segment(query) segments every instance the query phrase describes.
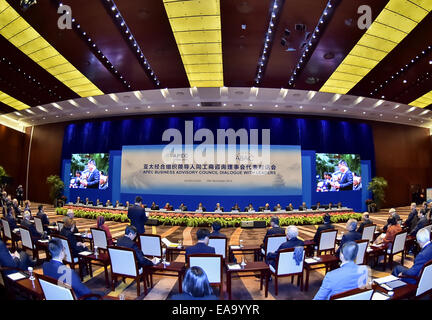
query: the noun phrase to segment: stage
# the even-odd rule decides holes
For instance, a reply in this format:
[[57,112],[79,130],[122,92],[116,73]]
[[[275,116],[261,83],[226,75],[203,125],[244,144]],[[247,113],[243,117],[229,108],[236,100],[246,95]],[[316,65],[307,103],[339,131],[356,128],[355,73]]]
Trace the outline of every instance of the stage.
[[[206,212],[184,211],[177,211],[149,210],[149,220],[147,224],[152,225],[163,225],[180,226],[199,227],[197,226],[209,227],[215,221],[219,221],[223,227],[239,227],[243,221],[265,221],[267,226],[269,226],[271,217],[276,216],[280,219],[280,226],[295,225],[314,225],[323,223],[323,215],[328,212],[331,216],[331,222],[336,223],[347,222],[350,218],[360,220],[362,216],[360,213],[355,213],[353,209],[349,208],[340,208],[342,209],[320,210],[312,210],[298,211],[300,210],[287,211],[283,210],[279,211],[246,213],[242,212],[237,213],[233,212]],[[56,208],[56,213],[62,215],[66,215],[68,209],[74,210],[75,217],[82,218],[96,219],[100,215],[104,216],[105,220],[109,221],[128,222],[127,213],[127,208],[112,208],[69,204],[61,208]]]

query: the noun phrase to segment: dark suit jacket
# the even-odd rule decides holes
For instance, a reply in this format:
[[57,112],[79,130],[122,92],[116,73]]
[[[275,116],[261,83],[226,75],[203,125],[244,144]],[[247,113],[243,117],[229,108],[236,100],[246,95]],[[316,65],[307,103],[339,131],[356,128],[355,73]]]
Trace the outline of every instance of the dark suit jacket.
[[124,247],[132,249],[135,251],[138,262],[138,264],[142,267],[148,266],[152,266],[153,265],[152,261],[146,258],[141,250],[138,246],[136,242],[125,236],[123,236],[117,240],[117,246],[122,247]]
[[340,250],[344,243],[351,241],[361,240],[362,235],[356,231],[351,231],[345,234],[344,234],[341,240],[340,245],[336,253],[338,256],[340,251]]
[[[59,261],[52,260],[43,264],[43,274],[52,278],[59,280],[63,280],[63,283],[66,283],[71,286],[75,293],[78,299],[83,296],[87,294],[91,294],[90,289],[86,287],[83,283],[81,283],[80,279],[76,272]],[[67,282],[71,281],[71,283]]]
[[100,176],[100,172],[95,168],[90,174],[88,178],[87,179],[87,188],[95,189],[99,189]]
[[288,240],[280,245],[276,252],[269,252],[267,255],[267,262],[273,266],[274,268],[275,266],[275,260],[279,251],[284,250],[282,249],[294,248],[300,246],[304,246],[304,242],[301,240],[297,238],[292,238],[294,239]]
[[[202,207],[202,211],[205,212],[206,212],[206,208],[204,207]],[[198,206],[196,210],[199,210]]]
[[219,232],[212,231],[214,232],[210,233],[210,236],[225,237],[226,239],[226,235]]
[[342,177],[340,183],[339,181],[340,186],[339,190],[353,190],[353,175],[351,171],[349,170],[348,169]]
[[[222,210],[220,211],[224,212],[224,208],[222,207],[220,207],[219,210]],[[215,209],[215,211],[219,209],[216,207],[215,207],[214,211]]]
[[180,293],[182,294],[176,294],[171,297],[171,300],[218,300],[218,298],[214,295],[210,295],[202,297],[194,297],[189,294],[185,293]]
[[31,222],[24,219],[21,224],[23,226],[29,229],[30,233],[32,238],[38,238],[38,240],[41,236],[41,235],[36,229],[36,228],[35,224],[31,223]]
[[79,253],[86,250],[84,247],[80,246],[77,245],[77,241],[76,238],[70,229],[68,229],[65,227],[63,227],[59,234],[67,238],[69,242],[71,252],[73,257],[77,257]]
[[415,220],[415,218],[418,214],[416,209],[413,209],[409,214],[409,215],[406,220],[405,222],[405,226],[406,226],[410,229],[411,229],[413,221]]
[[275,228],[271,228],[267,230],[265,237],[267,237],[271,235],[285,235],[285,228],[277,227],[273,227]]
[[143,234],[145,231],[145,223],[147,222],[148,218],[147,218],[145,209],[141,207],[138,205],[134,205],[128,208],[128,217],[131,221],[131,225],[135,226],[137,230],[138,234]]
[[50,224],[49,220],[47,216],[47,214],[46,214],[42,211],[37,211],[39,212],[35,215],[40,218],[44,227],[44,229]]
[[[429,261],[432,260],[432,245],[430,242],[429,244],[425,246],[415,258],[413,266],[409,269],[402,271],[403,276],[404,275],[411,276],[419,276],[419,274],[424,265]],[[415,283],[414,279],[402,279],[406,282],[413,283]]]
[[369,219],[368,219],[364,221],[360,223],[360,224],[357,230],[358,233],[362,234],[365,224],[366,225],[372,224],[372,221]]
[[[19,259],[15,258],[12,257],[8,249],[2,240],[0,240],[0,266],[3,267],[15,268],[19,268],[19,263],[20,265]],[[13,273],[14,271],[10,272]]]
[[416,236],[417,232],[421,229],[427,225],[428,221],[426,217],[421,217],[423,218],[419,219],[413,231],[410,232],[410,235],[415,236]]
[[330,223],[325,223],[321,225],[320,225],[317,230],[314,236],[314,239],[313,239],[316,245],[318,245],[318,244],[320,237],[321,232],[325,230],[334,229],[334,226]]
[[196,245],[186,248],[186,256],[190,255],[191,254],[198,254],[202,253],[215,254],[215,248],[213,247],[211,247],[203,243],[197,243]]
[[11,215],[7,215],[6,218],[7,222],[8,221],[10,227],[11,233],[16,227],[17,229],[17,223],[13,216]]

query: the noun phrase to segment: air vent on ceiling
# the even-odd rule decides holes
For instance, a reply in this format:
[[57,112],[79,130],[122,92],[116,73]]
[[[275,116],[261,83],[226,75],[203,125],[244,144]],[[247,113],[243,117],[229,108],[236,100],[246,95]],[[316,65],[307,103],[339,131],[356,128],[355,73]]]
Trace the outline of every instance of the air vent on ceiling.
[[221,102],[201,102],[201,106],[204,107],[220,107],[222,106]]

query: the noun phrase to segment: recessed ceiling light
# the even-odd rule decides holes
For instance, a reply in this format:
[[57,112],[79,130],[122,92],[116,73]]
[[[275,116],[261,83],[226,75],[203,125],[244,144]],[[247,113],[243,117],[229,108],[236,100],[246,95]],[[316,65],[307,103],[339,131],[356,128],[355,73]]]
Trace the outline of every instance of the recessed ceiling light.
[[173,104],[170,106],[174,108],[176,106]]
[[105,112],[108,112],[108,109],[105,109]]
[[277,108],[278,106],[276,103],[275,107]]
[[429,64],[432,64],[432,60],[431,61],[430,59]]
[[343,112],[346,112],[348,110],[344,109]]
[[321,108],[324,110],[326,110],[326,108],[324,107]]
[[70,115],[71,116],[73,116],[72,112]]
[[382,115],[384,114],[380,114],[380,117],[384,116]]
[[197,106],[199,107],[200,105],[198,102]]
[[146,107],[149,109],[152,107],[150,105]]
[[224,103],[223,106],[226,106],[228,104]]
[[303,106],[298,107],[301,109],[303,109]]
[[254,104],[249,104],[250,107],[254,106],[252,105]]
[[363,114],[365,114],[367,113],[363,111]]
[[404,81],[402,82],[406,84],[407,82],[407,80],[402,80]]
[[399,116],[395,116],[396,120],[398,117]]
[[88,111],[85,113],[89,114],[91,112]]

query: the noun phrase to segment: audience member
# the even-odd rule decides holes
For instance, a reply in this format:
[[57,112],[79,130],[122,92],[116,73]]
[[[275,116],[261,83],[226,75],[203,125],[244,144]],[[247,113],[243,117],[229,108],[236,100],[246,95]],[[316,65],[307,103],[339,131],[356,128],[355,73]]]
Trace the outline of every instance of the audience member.
[[412,230],[415,226],[417,224],[418,218],[418,213],[416,208],[416,204],[417,203],[413,202],[410,207],[410,212],[407,218],[404,223],[404,226],[408,228],[409,231],[413,231]]
[[35,224],[30,221],[31,219],[31,215],[29,211],[24,211],[23,218],[22,223],[21,221],[21,226],[26,227],[29,231],[32,238],[36,239],[40,239],[42,235],[38,232],[35,226]]
[[[396,221],[397,221],[401,220],[400,216],[399,216],[394,208],[391,208],[389,211],[389,218],[394,217],[395,217]],[[386,232],[388,225],[386,224],[383,228],[383,232]]]
[[401,226],[399,225],[394,217],[390,217],[387,221],[388,228],[385,234],[384,233],[382,234],[375,240],[375,244],[383,243],[388,247],[386,248],[391,249],[391,244],[394,240],[395,237],[397,233],[401,232],[402,230]]
[[74,217],[74,211],[71,209],[70,208],[67,212],[67,217],[68,217],[72,220],[73,226],[72,233],[79,233],[78,228],[77,229],[76,224],[74,220],[73,221]]
[[148,214],[142,206],[142,199],[139,195],[135,199],[135,204],[132,206],[128,208],[128,217],[130,220],[130,224],[135,227],[138,233],[140,234],[144,234],[145,232],[145,223],[147,222],[148,218]]
[[362,234],[364,227],[364,226],[369,225],[374,223],[369,219],[369,214],[368,212],[364,212],[362,216],[362,221],[359,226],[357,230],[358,233]]
[[209,234],[209,236],[215,236],[222,237],[226,237],[226,235],[221,233],[220,234],[221,224],[219,221],[214,221],[212,225],[212,233]]
[[71,252],[73,257],[78,257],[79,253],[87,250],[87,248],[85,244],[77,241],[75,236],[73,230],[75,226],[74,222],[71,218],[67,217],[63,219],[64,225],[60,232],[60,235],[64,236],[69,242]]
[[331,223],[331,218],[330,214],[326,213],[325,213],[323,217],[324,223],[318,227],[314,236],[314,239],[315,245],[319,245],[318,244],[320,237],[322,231],[330,229],[334,229],[334,227]]
[[403,266],[399,265],[395,267],[392,273],[395,276],[402,277],[402,280],[408,283],[415,284],[416,280],[412,278],[405,278],[402,276],[413,277],[417,277],[423,267],[428,261],[432,260],[432,245],[430,245],[430,234],[429,230],[425,229],[420,229],[416,234],[416,238],[417,242],[421,249],[421,250],[415,258],[413,266],[409,269]]
[[191,254],[208,253],[213,254],[215,253],[215,248],[213,247],[208,246],[210,232],[206,229],[199,229],[196,234],[197,238],[197,243],[193,246],[186,248],[186,256],[190,255]]
[[280,251],[284,249],[299,247],[303,247],[304,246],[304,242],[302,240],[298,239],[298,231],[297,227],[293,226],[288,226],[286,229],[286,235],[287,241],[281,244],[277,250],[276,252],[269,252],[267,253],[266,262],[274,268],[276,267],[275,265],[277,256]]
[[44,207],[43,205],[39,205],[38,207],[38,211],[36,215],[36,217],[40,218],[43,225],[44,231],[48,231],[49,229],[48,227],[50,224],[47,214],[44,211]]
[[354,219],[349,219],[346,225],[346,230],[348,231],[347,233],[343,235],[341,240],[340,245],[336,253],[339,256],[341,248],[342,248],[343,244],[347,242],[352,241],[360,240],[362,236],[361,234],[356,231],[357,227],[357,221]]
[[125,228],[125,235],[117,240],[117,246],[129,248],[134,250],[138,261],[137,261],[140,267],[151,266],[158,263],[159,259],[155,257],[151,260],[145,257],[143,253],[135,241],[134,241],[137,236],[137,230],[135,226],[131,225],[130,225]]
[[[34,267],[36,263],[27,255],[25,251],[21,251],[19,254],[16,250],[13,254],[10,252],[4,242],[0,239],[0,266],[7,268],[13,268],[23,270],[27,270],[28,267]],[[13,273],[17,271],[7,271],[6,274]]]
[[413,230],[409,233],[412,236],[416,236],[417,232],[421,229],[425,227],[428,223],[428,221],[426,217],[426,212],[423,210],[425,209],[421,209],[418,214],[418,221],[416,225]]
[[107,237],[107,244],[111,246],[112,244],[113,246],[113,241],[111,233],[109,228],[106,224],[105,226],[105,220],[103,216],[98,216],[97,219],[97,228],[105,231],[105,233]]
[[348,241],[341,246],[340,255],[341,264],[339,268],[327,273],[324,278],[321,286],[314,298],[314,300],[329,300],[330,297],[336,294],[357,288],[364,287],[369,283],[369,275],[368,268],[365,266],[355,264],[354,259],[355,261],[358,251],[358,244],[353,241]]
[[197,266],[189,268],[186,272],[182,285],[182,293],[171,296],[171,300],[217,300],[217,297],[214,295],[207,276],[203,269]]

